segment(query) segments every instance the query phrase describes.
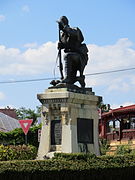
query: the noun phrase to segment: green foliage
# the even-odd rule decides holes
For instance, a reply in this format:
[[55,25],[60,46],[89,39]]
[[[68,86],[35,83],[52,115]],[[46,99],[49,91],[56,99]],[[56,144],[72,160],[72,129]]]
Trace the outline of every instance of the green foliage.
[[101,155],[105,155],[109,148],[109,145],[106,139],[100,138],[99,141],[100,151]]
[[130,153],[131,155],[135,155],[135,149],[133,149]]
[[38,137],[38,130],[41,129],[41,123],[40,125],[31,127],[29,131],[27,137],[28,135],[28,143],[34,146],[38,147],[39,146]]
[[59,159],[63,160],[61,159],[69,161],[69,160],[78,161],[76,160],[86,161],[92,158],[96,158],[96,155],[95,154],[87,153],[88,154],[84,153],[71,153],[73,154],[67,153],[55,153],[53,159]]
[[104,104],[103,102],[99,102],[101,103],[97,106],[101,109],[102,112],[108,112],[110,109],[110,104]]
[[[25,143],[25,136],[21,128],[18,128],[14,130],[9,132],[3,133],[5,132],[0,132],[0,142],[1,144],[16,145],[21,144],[21,145]],[[41,129],[41,125],[37,125],[39,126],[34,126],[30,128],[28,134],[27,133],[28,144],[30,144],[37,147],[39,146],[38,137],[38,129]]]
[[[13,161],[6,161],[0,162],[0,179],[5,180],[5,179],[12,180],[10,179],[25,180],[38,180],[36,179],[45,180],[43,179],[52,180],[70,180],[68,179],[77,180],[105,180],[112,179],[110,180],[128,179],[134,179],[135,175],[135,156],[110,156],[93,157],[89,158],[87,154],[81,156],[83,160],[84,158],[85,155],[88,157],[86,159],[81,161],[80,157],[79,156],[78,154],[74,154],[74,156],[71,160],[61,159],[54,159],[38,161],[37,160]],[[68,155],[73,157],[73,154]],[[64,156],[65,157],[64,153],[62,156]],[[76,159],[75,156],[78,156]],[[79,158],[79,160],[75,160]]]
[[27,145],[20,145],[16,146],[12,145],[8,146],[0,145],[0,161],[15,160],[26,160],[35,159],[37,154],[37,148],[31,145],[25,146]]
[[116,154],[119,155],[123,155],[132,153],[132,150],[131,150],[129,145],[120,145],[117,147]]
[[18,109],[16,109],[17,117],[19,119],[33,119],[32,125],[33,124],[36,122],[38,116],[39,118],[40,116],[40,112],[41,108],[37,106],[36,109],[36,111],[29,108],[27,110],[25,107],[21,107]]

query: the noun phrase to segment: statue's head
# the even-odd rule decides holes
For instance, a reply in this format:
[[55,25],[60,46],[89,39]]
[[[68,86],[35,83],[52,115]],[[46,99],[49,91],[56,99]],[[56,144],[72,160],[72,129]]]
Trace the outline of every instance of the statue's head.
[[69,22],[66,16],[61,16],[59,21],[57,22],[60,22],[65,25],[68,25]]

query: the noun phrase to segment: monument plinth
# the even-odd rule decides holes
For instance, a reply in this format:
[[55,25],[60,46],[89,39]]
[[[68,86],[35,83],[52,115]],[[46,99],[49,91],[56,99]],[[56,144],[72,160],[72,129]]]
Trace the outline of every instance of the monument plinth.
[[51,156],[55,152],[72,153],[83,152],[87,153],[89,152],[94,154],[99,155],[98,132],[98,118],[97,103],[100,101],[101,97],[97,96],[92,92],[91,88],[84,88],[86,89],[78,88],[79,89],[73,88],[57,88],[53,87],[55,88],[47,89],[44,93],[36,95],[42,104],[42,113],[41,111],[42,119],[42,127],[40,143],[38,151],[38,159],[42,159],[46,156]]

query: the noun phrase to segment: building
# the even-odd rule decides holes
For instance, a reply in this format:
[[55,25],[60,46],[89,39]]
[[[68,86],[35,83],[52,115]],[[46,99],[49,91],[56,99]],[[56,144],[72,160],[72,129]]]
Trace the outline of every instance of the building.
[[109,110],[109,112],[106,112],[102,113],[101,120],[100,118],[99,125],[99,134],[101,138],[104,138],[108,140],[109,141],[115,140],[119,141],[124,140],[130,140],[135,139],[135,105],[129,105],[131,106],[122,107],[115,109]]
[[13,118],[17,119],[17,115],[15,109],[11,109],[10,107],[6,107],[8,108],[0,109],[0,112],[5,114]]
[[0,112],[0,131],[5,132],[11,131],[17,128],[21,128],[21,127],[18,120],[9,116],[5,114]]

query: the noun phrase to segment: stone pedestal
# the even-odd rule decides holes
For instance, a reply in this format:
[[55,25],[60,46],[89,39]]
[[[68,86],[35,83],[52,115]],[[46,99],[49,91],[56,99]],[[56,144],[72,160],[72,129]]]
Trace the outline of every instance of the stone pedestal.
[[42,159],[46,156],[50,156],[55,152],[73,153],[82,152],[90,152],[99,155],[98,131],[98,117],[97,104],[100,98],[93,93],[90,88],[84,91],[80,91],[75,89],[61,88],[50,88],[52,89],[47,89],[44,93],[36,95],[42,104],[42,110],[41,114],[42,118],[42,127],[40,143],[38,151],[38,159]]

